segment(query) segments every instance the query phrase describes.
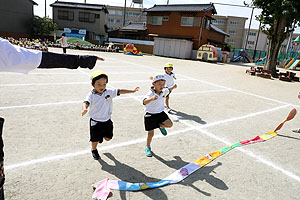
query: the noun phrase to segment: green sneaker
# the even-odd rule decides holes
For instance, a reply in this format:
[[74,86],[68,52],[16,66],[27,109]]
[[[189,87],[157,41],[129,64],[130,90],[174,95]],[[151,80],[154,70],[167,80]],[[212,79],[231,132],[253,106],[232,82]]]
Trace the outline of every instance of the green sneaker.
[[145,153],[147,157],[152,157],[151,147],[147,147],[146,145]]
[[165,128],[160,127],[161,128],[159,128],[161,132],[165,137],[167,134],[167,132]]

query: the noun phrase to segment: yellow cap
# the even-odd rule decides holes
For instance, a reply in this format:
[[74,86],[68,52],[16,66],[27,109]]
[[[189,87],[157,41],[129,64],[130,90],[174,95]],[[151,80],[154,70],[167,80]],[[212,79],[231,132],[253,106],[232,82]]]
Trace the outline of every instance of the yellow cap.
[[167,63],[163,66],[167,68],[168,67],[172,67],[173,69],[173,64],[171,63]]
[[93,72],[90,78],[92,80],[96,77],[100,75],[105,74],[103,71],[99,70],[94,72]]

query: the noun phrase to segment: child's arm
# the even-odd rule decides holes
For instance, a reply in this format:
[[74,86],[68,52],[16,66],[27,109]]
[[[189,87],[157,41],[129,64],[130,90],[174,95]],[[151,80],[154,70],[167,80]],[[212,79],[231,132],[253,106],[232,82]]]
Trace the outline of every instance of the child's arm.
[[167,89],[171,90],[169,91],[171,91],[176,88],[177,88],[177,85],[175,84]]
[[89,105],[90,104],[86,101],[85,101],[82,106],[82,114],[81,112],[82,116],[83,116],[87,113]]
[[134,93],[140,89],[141,88],[137,87],[133,90],[121,89],[119,90],[119,94],[125,94],[130,93]]
[[300,93],[299,91],[298,97],[300,100]]
[[155,95],[149,98],[145,99],[144,99],[143,103],[144,105],[148,104],[153,101],[158,99],[158,95]]

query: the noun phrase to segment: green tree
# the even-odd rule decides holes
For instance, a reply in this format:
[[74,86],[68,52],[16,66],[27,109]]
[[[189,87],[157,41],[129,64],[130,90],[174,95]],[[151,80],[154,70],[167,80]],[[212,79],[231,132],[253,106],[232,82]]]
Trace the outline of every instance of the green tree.
[[276,70],[277,56],[280,49],[282,43],[289,35],[294,29],[294,23],[300,25],[300,0],[252,0],[252,3],[255,8],[263,9],[260,15],[256,16],[257,20],[261,22],[263,31],[267,36],[269,40],[269,44],[268,51],[264,68],[272,71],[272,76],[276,78]]
[[42,18],[38,16],[34,16],[31,22],[31,28],[33,37],[34,36],[42,36],[49,35],[52,31],[56,31],[57,29],[57,24],[53,22],[53,20],[51,18],[45,17]]

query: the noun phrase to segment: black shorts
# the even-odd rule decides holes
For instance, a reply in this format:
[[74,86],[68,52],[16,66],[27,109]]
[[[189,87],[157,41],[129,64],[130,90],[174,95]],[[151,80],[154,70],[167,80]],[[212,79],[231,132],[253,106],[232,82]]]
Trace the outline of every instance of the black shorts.
[[90,119],[90,141],[93,142],[97,142],[102,143],[104,137],[112,139],[113,135],[113,122],[109,119],[108,121],[104,122],[99,122],[92,119]]
[[163,112],[155,114],[151,113],[146,113],[144,117],[144,122],[146,132],[147,131],[153,130],[160,127],[160,124],[165,121],[169,119],[168,115],[163,111]]

